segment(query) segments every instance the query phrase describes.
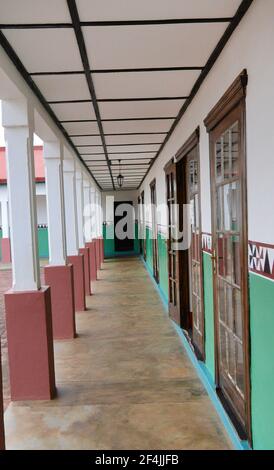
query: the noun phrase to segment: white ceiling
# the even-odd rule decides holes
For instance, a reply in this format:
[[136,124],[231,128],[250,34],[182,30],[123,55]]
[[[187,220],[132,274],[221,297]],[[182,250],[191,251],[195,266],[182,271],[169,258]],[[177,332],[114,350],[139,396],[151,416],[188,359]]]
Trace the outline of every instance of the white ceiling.
[[178,18],[213,17],[233,16],[239,5],[239,0],[137,0],[76,0],[81,21],[127,20],[162,19]]
[[[112,181],[106,158],[110,159],[114,184],[119,170],[118,160],[121,159],[121,168],[125,178],[125,187],[137,188],[165,139],[176,117],[190,94],[202,70],[240,5],[240,0],[76,0],[80,21],[81,33],[85,43],[89,68],[85,72],[76,35],[66,0],[0,0],[2,32],[69,136],[75,147],[103,189],[112,189]],[[94,97],[90,92],[88,85],[90,77],[94,87]],[[101,127],[97,124],[98,112],[101,120]]]

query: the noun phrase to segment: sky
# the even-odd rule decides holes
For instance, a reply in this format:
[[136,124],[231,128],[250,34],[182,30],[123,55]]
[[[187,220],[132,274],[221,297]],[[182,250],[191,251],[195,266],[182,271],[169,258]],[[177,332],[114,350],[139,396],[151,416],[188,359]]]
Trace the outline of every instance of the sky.
[[[4,135],[4,130],[2,126],[1,125],[2,121],[1,102],[0,100],[0,147],[4,147],[5,146]],[[39,137],[34,134],[34,145],[42,145],[43,143],[41,139]]]

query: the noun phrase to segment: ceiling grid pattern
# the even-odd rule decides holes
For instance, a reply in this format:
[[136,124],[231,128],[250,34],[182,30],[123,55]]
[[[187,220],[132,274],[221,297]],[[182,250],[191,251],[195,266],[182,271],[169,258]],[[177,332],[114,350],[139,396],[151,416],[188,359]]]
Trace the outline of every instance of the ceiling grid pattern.
[[173,131],[194,97],[233,32],[253,0],[169,0],[115,0],[28,0],[24,0],[24,9],[20,8],[22,0],[0,0],[1,9],[0,42],[26,80],[91,173],[98,184],[104,190],[118,189],[119,160],[124,178],[124,189],[135,189],[139,187],[149,170],[168,141]]

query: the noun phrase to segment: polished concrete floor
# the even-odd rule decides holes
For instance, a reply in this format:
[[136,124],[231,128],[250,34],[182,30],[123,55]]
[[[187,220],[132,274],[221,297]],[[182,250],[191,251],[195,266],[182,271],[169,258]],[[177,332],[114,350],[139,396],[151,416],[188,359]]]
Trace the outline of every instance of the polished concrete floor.
[[106,261],[93,288],[95,295],[88,298],[88,311],[77,314],[78,339],[55,343],[55,359],[58,390],[58,398],[49,402],[11,403],[5,413],[6,441],[7,449],[227,449],[231,447],[224,428],[191,364],[171,323],[164,311],[161,301],[141,261],[135,258]]

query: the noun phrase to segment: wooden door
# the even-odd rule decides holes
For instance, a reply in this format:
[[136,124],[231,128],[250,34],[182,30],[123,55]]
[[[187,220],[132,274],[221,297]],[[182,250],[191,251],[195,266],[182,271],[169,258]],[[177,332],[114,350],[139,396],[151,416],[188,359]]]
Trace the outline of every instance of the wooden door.
[[153,262],[153,274],[155,279],[158,284],[159,280],[159,272],[158,249],[158,238],[157,215],[157,208],[156,185],[156,181],[155,179],[150,183],[151,195],[151,205],[152,209],[151,213],[152,219],[152,240]]
[[210,133],[211,151],[212,228],[213,246],[214,297],[216,349],[216,376],[220,396],[229,409],[232,418],[243,438],[249,435],[250,425],[249,405],[250,401],[249,370],[249,336],[247,258],[247,248],[248,244],[247,235],[246,180],[245,157],[245,137],[244,104],[240,103],[227,115],[220,122]]
[[168,280],[169,302],[169,315],[177,324],[181,324],[180,300],[179,289],[179,252],[174,249],[176,241],[174,237],[174,231],[178,223],[176,215],[175,206],[177,203],[176,164],[172,161],[165,167],[166,177],[166,198],[168,213],[168,224],[167,245],[168,267]]
[[[114,204],[114,241],[115,251],[120,252],[126,252],[134,250],[134,239],[132,238],[134,235],[134,228],[133,205],[133,201],[115,201]],[[125,232],[127,229],[131,235],[131,237],[126,236],[125,238],[121,239],[116,236],[116,226],[118,222],[126,216],[129,218],[128,222],[130,225],[130,227],[125,226]],[[127,210],[123,211],[123,215],[117,215],[117,209],[120,205],[124,205],[125,204],[132,208],[129,214]]]
[[202,260],[201,233],[201,217],[200,194],[200,176],[199,153],[198,143],[185,157],[184,172],[185,170],[186,198],[186,203],[190,205],[191,242],[191,245],[188,251],[189,287],[189,293],[190,329],[189,333],[197,354],[199,358],[204,359],[204,316],[203,293],[203,286],[202,277],[203,279]]

